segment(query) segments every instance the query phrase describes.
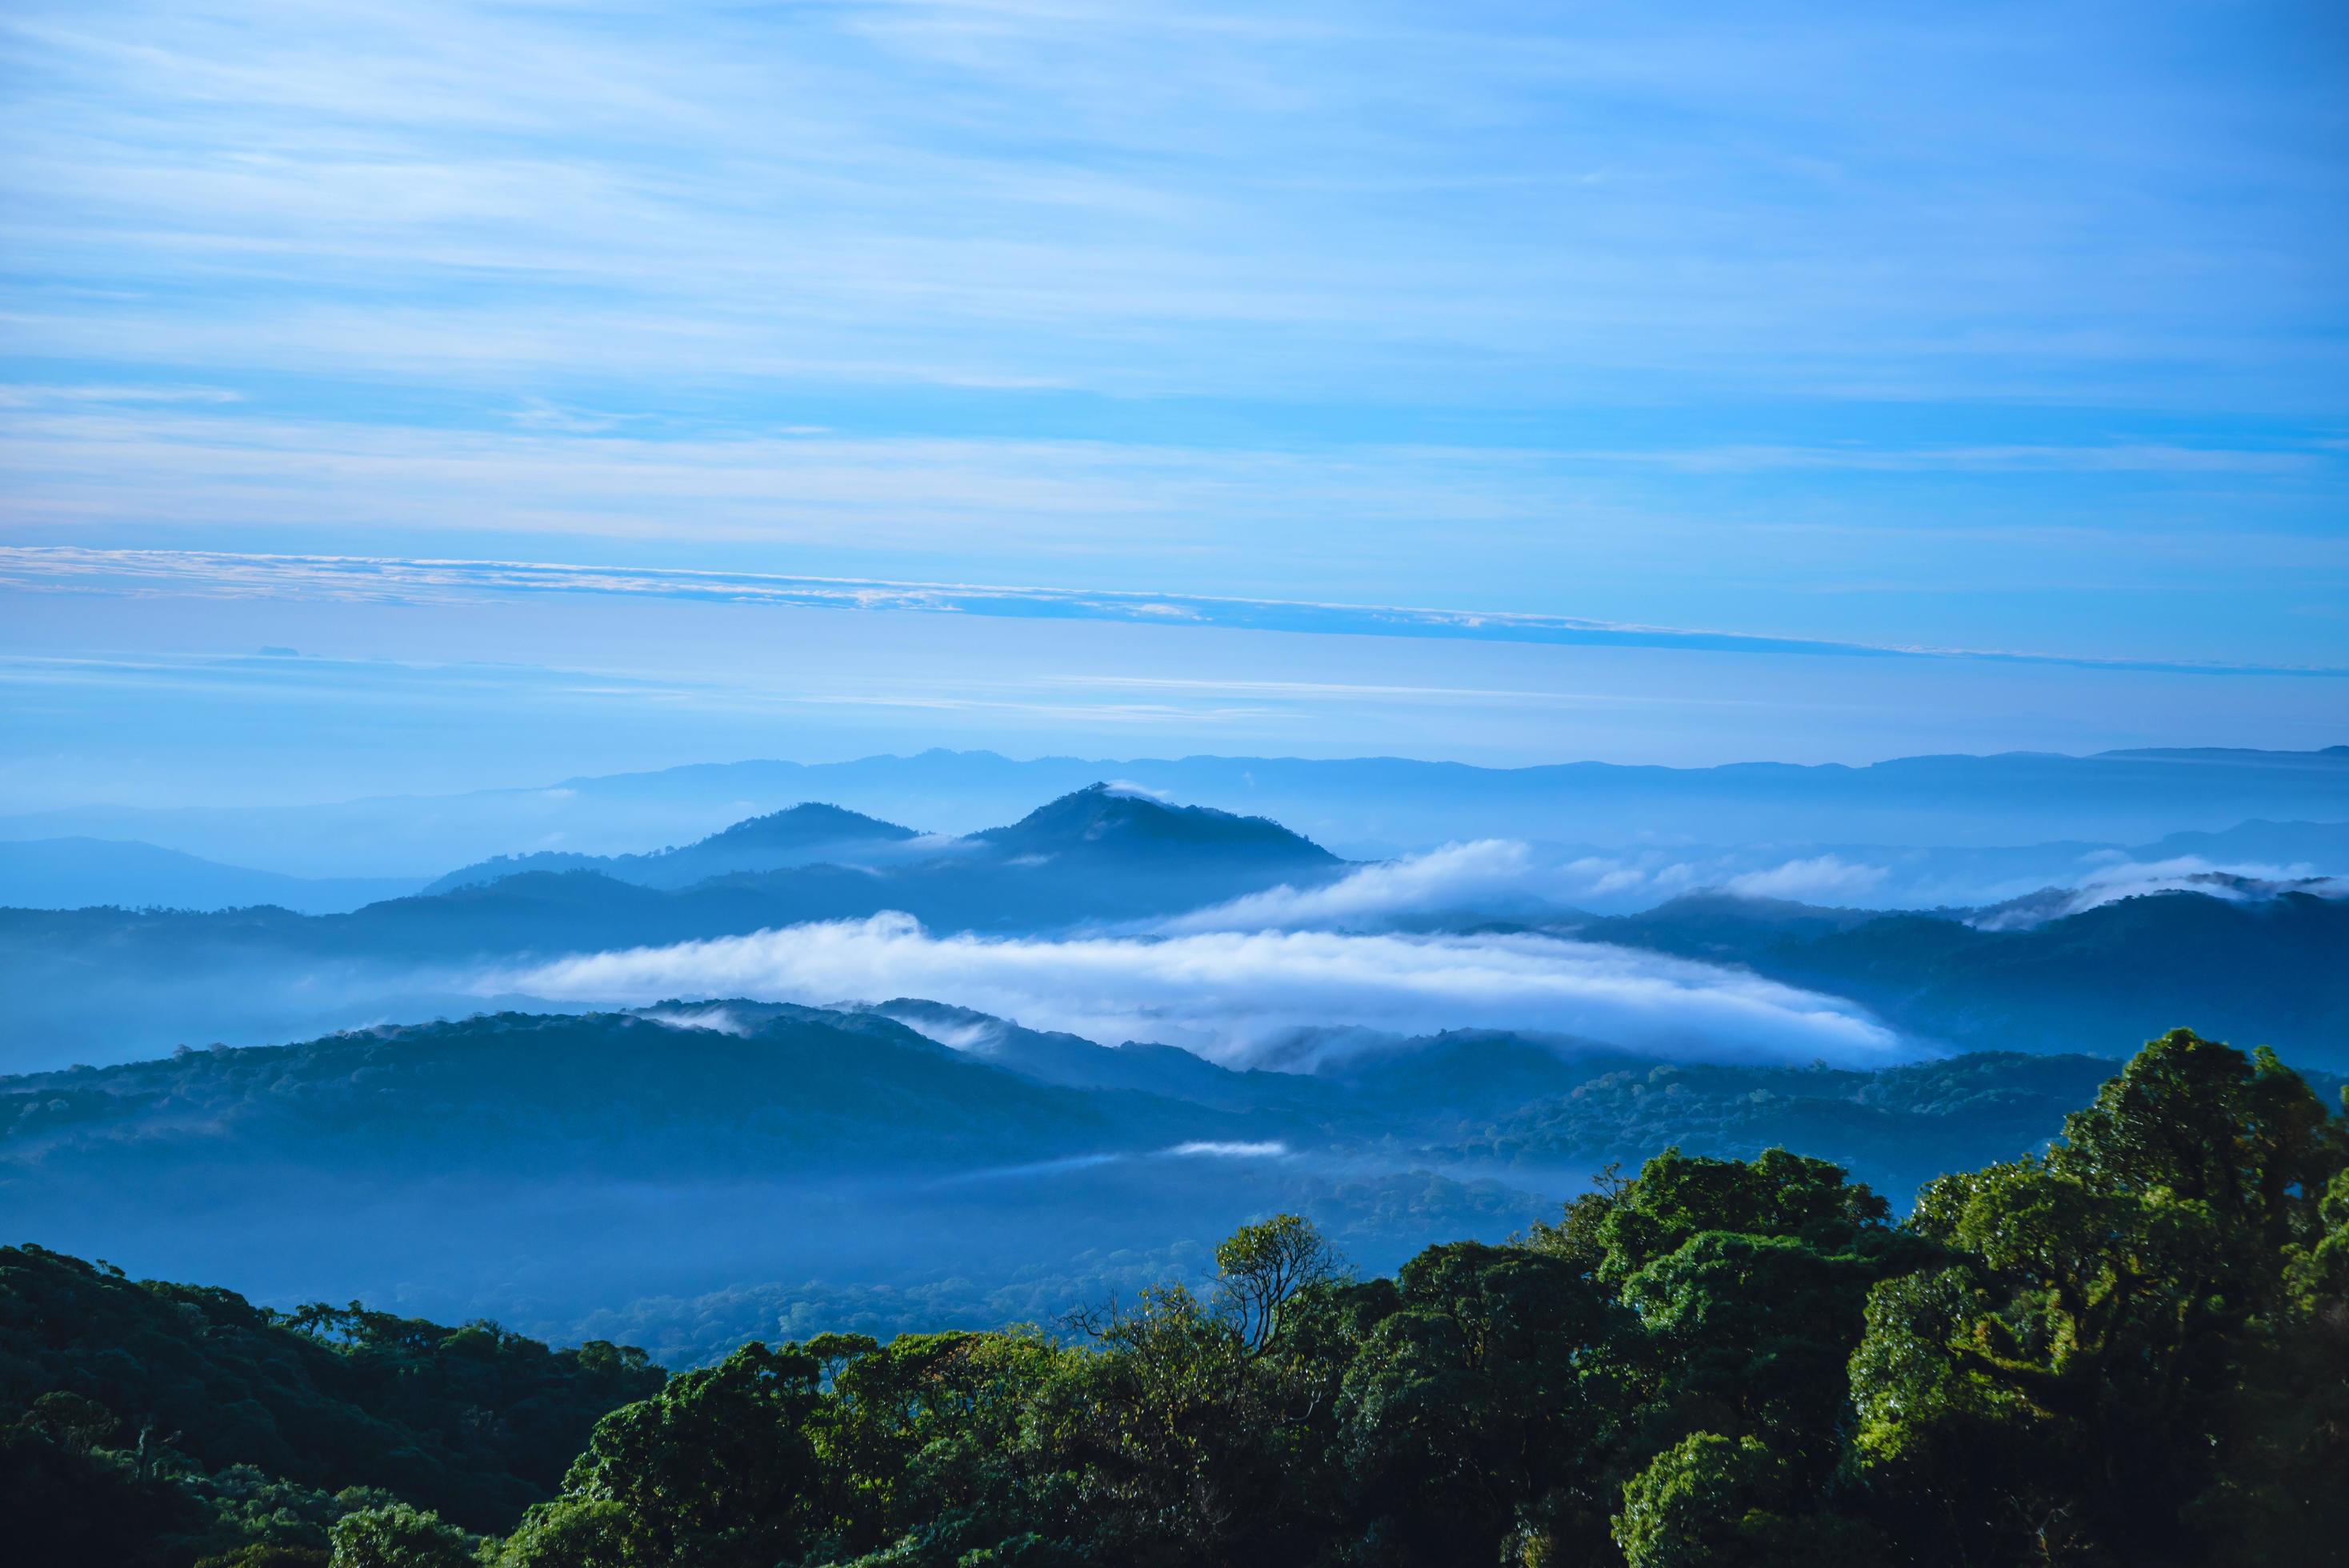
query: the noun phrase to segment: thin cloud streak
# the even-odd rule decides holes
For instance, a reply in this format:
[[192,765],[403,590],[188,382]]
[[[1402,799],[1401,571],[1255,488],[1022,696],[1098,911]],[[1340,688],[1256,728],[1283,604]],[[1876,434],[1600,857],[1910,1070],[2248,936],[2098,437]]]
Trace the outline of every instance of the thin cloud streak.
[[20,0],[0,21],[0,242],[8,251],[0,529],[12,542],[657,562],[925,583],[1071,583],[1375,604],[1511,605],[1601,626],[1412,629],[1403,635],[1591,637],[1626,627],[1716,628],[1819,642],[2126,657],[2159,670],[2340,663],[2343,302],[2349,166],[2332,155],[2337,51],[2305,9],[2154,4],[1954,18],[1831,3],[1719,26],[1666,8],[1050,3],[562,7],[275,0]]
[[1506,610],[1478,611],[972,583],[916,583],[673,569],[603,567],[552,562],[490,562],[0,545],[0,586],[23,590],[300,598],[389,603],[470,603],[508,594],[596,593],[820,608],[1228,627],[1319,634],[1450,638],[1495,642],[1691,649],[1708,652],[1986,661],[2169,673],[2349,676],[2349,666],[2267,665],[2089,657],[2010,650],[1909,646],[1769,636],[1730,631],[1641,625]]

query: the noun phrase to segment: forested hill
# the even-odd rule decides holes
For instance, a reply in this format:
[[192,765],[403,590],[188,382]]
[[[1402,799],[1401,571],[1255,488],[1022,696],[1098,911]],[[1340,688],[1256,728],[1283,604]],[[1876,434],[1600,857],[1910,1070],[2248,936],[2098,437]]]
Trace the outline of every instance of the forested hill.
[[[351,1311],[273,1322],[225,1293],[129,1283],[38,1250],[0,1252],[0,1504],[27,1560],[183,1568],[210,1550],[219,1568],[957,1568],[1131,1563],[1169,1568],[1448,1563],[2016,1565],[2054,1561],[2318,1568],[2349,1532],[2349,1125],[2282,1065],[2177,1032],[2148,1046],[2068,1121],[2054,1151],[1936,1180],[1906,1222],[1832,1163],[1775,1150],[1740,1162],[1664,1150],[1509,1242],[1430,1246],[1388,1278],[1351,1272],[1309,1221],[1279,1214],[1242,1226],[1214,1250],[1212,1278],[1096,1304],[1054,1336],[1026,1329],[759,1343],[666,1384],[606,1345],[557,1357],[481,1326],[453,1331]],[[563,1423],[629,1393],[646,1396],[596,1422],[554,1497],[507,1524]],[[484,1542],[410,1504],[435,1501],[505,1534]],[[319,1488],[388,1479],[405,1499]],[[487,1453],[469,1477],[449,1474],[449,1457]]]
[[[678,850],[635,857],[533,856],[466,868],[432,892],[316,917],[269,907],[208,912],[0,909],[0,1068],[121,1059],[187,1043],[297,1039],[369,1020],[471,1012],[536,961],[905,912],[933,932],[1035,936],[1161,930],[1165,920],[1278,887],[1319,888],[1358,869],[1270,820],[1170,803],[1100,783],[968,838],[945,841],[830,807],[802,805]],[[1899,913],[1817,908],[1717,892],[1686,896],[1640,913],[1599,917],[1504,892],[1496,903],[1398,915],[1371,901],[1359,923],[1488,934],[1504,926],[1696,958],[1859,1003],[1922,1047],[2070,1053],[2149,1035],[2182,1017],[2220,1038],[2273,1044],[2297,1065],[2349,1069],[2349,901],[2282,884],[2252,890],[2237,883],[2142,895],[2068,912],[2078,890],[2050,890],[2046,909]]]
[[[1345,864],[1306,839],[1267,820],[1138,798],[1097,786],[1050,803],[1012,825],[954,841],[916,841],[909,830],[825,808],[801,807],[782,818],[820,811],[812,840],[773,818],[749,821],[687,849],[638,857],[530,856],[456,872],[422,895],[382,902],[346,914],[305,918],[269,907],[220,912],[0,911],[12,939],[67,957],[85,943],[106,946],[109,962],[155,965],[270,956],[405,960],[572,951],[683,940],[900,910],[943,929],[1033,931],[1072,923],[1177,913],[1274,885],[1335,875]],[[778,838],[808,853],[824,848],[895,849],[895,858],[849,857],[851,864],[780,856]]]
[[1213,859],[1235,858],[1300,868],[1335,866],[1338,859],[1307,838],[1266,817],[1237,814],[1207,807],[1186,806],[1112,785],[1100,783],[1059,798],[1009,825],[983,830],[971,838],[1004,854],[1023,857],[1061,855],[1081,846],[1090,856],[1129,861],[1161,861],[1168,852]]
[[1200,1137],[1239,1137],[1260,1123],[1142,1093],[1092,1093],[1041,1082],[954,1050],[877,1013],[732,1002],[592,1015],[506,1015],[339,1034],[299,1046],[201,1052],[105,1069],[0,1078],[0,1159],[16,1170],[69,1167],[90,1180],[124,1180],[186,1165],[213,1171],[289,1161],[417,1179],[451,1172],[598,1173],[642,1178],[955,1169]]
[[[623,865],[564,859],[471,869],[443,892],[377,903],[347,913],[312,917],[268,907],[209,912],[0,909],[0,1068],[142,1055],[185,1042],[295,1038],[380,1016],[415,1017],[478,1007],[481,967],[523,958],[667,944],[898,911],[937,931],[1033,933],[1173,915],[1282,884],[1308,885],[1342,875],[1347,863],[1275,823],[1199,808],[1180,808],[1098,785],[1050,803],[996,832],[946,843],[875,822],[838,862],[760,849],[781,828],[750,822],[688,850]],[[848,831],[829,809],[809,832]]]
[[[638,1351],[598,1341],[562,1352],[483,1323],[456,1328],[360,1308],[317,1305],[275,1314],[226,1290],[128,1279],[113,1269],[30,1245],[0,1247],[0,1512],[21,1550],[28,1525],[84,1542],[81,1552],[20,1563],[128,1563],[156,1555],[181,1562],[260,1537],[323,1544],[325,1522],[353,1507],[402,1499],[472,1530],[509,1530],[528,1505],[552,1496],[600,1416],[659,1389],[665,1376]],[[92,1463],[118,1452],[128,1463]]]
[[343,1034],[293,1047],[191,1052],[124,1067],[0,1078],[0,1202],[26,1237],[164,1274],[209,1274],[274,1301],[399,1291],[407,1310],[455,1319],[486,1313],[539,1336],[626,1338],[686,1365],[771,1328],[802,1298],[841,1303],[842,1321],[875,1331],[1045,1315],[1195,1262],[1234,1224],[1274,1209],[1308,1214],[1367,1267],[1389,1268],[1433,1240],[1506,1236],[1613,1161],[1631,1165],[1662,1146],[1744,1160],[1782,1144],[1837,1161],[1900,1206],[1935,1175],[2037,1150],[2116,1065],[2111,1058],[1981,1054],[1879,1070],[1668,1063],[1577,1042],[1476,1030],[1336,1051],[1312,1074],[1235,1071],[1165,1047],[1108,1048],[924,1003],[838,1011],[730,1001],[602,1015],[506,1015]]
[[1957,913],[1908,913],[1822,908],[1714,893],[1682,897],[1644,913],[1572,922],[1559,929],[1578,937],[1749,967],[1775,980],[1857,1000],[1911,1034],[1962,1048],[2069,1051],[2103,1039],[2147,1037],[2181,1016],[2216,1037],[2272,1044],[2296,1065],[2349,1071],[2349,900],[2290,891],[2255,902],[2176,892],[2126,898],[2022,930],[1982,930]]
[[416,1180],[455,1171],[692,1177],[942,1171],[1198,1143],[1280,1140],[1285,1150],[1394,1162],[1495,1161],[1537,1173],[1635,1157],[1661,1138],[1741,1156],[1792,1140],[1826,1150],[1897,1194],[1952,1166],[2021,1152],[2054,1135],[2063,1112],[2113,1070],[2110,1058],[1984,1053],[1877,1070],[1658,1062],[1651,1057],[1571,1040],[1485,1030],[1356,1045],[1304,1073],[1232,1069],[1164,1046],[1104,1047],[916,1000],[832,1010],[736,999],[596,1014],[506,1014],[336,1034],[298,1046],[182,1051],[156,1061],[0,1078],[0,1181],[20,1197],[45,1181],[142,1182],[174,1171],[301,1165]]

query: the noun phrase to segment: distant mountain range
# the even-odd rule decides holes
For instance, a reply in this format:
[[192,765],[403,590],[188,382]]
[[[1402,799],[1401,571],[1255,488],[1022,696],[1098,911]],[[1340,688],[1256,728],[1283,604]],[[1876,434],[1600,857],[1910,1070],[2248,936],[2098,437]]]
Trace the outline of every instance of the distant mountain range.
[[1899,1199],[1937,1171],[2010,1156],[2044,1142],[2117,1064],[2098,1056],[1973,1055],[1876,1072],[1657,1064],[1586,1043],[1486,1031],[1397,1042],[1336,1058],[1317,1074],[1236,1072],[1161,1047],[1111,1048],[918,1000],[833,1011],[734,1000],[584,1016],[503,1016],[346,1033],[288,1047],[192,1052],[122,1067],[0,1078],[0,1200],[25,1233],[152,1274],[205,1261],[217,1278],[272,1301],[359,1291],[421,1312],[494,1312],[510,1323],[567,1335],[599,1305],[651,1325],[666,1353],[692,1359],[744,1333],[769,1332],[792,1285],[921,1290],[921,1313],[983,1318],[1040,1265],[1071,1305],[1144,1268],[1197,1267],[1206,1244],[1250,1214],[1287,1207],[1313,1213],[1368,1267],[1383,1267],[1434,1235],[1501,1235],[1549,1213],[1598,1167],[1677,1142],[1692,1151],[1748,1156],[1780,1142],[1837,1160]]
[[[2139,844],[2073,840],[2031,845],[1961,848],[1834,842],[1683,843],[1617,852],[1599,845],[1536,842],[1528,850],[1548,864],[1584,866],[1590,873],[1572,902],[1599,913],[1638,912],[1692,887],[1757,883],[1788,896],[1824,895],[1875,910],[2009,904],[2018,923],[2068,912],[2085,881],[2098,899],[2257,872],[2281,877],[2349,871],[2349,822],[2251,820],[2220,831],[2184,831]],[[616,881],[672,891],[719,876],[833,863],[874,869],[938,858],[952,841],[825,804],[805,803],[736,824],[695,843],[635,854],[602,855],[551,851],[490,857],[435,878],[297,878],[211,862],[150,845],[88,840],[0,841],[0,907],[68,909],[99,906],[207,911],[271,904],[304,913],[336,913],[419,892],[433,895],[532,872],[592,872]]]
[[209,910],[268,904],[305,913],[340,913],[418,892],[423,879],[400,877],[300,877],[220,863],[150,844],[84,838],[0,841],[0,908],[77,908],[98,905]]
[[1595,871],[1573,902],[1598,913],[1622,913],[1651,907],[1672,893],[1725,885],[1751,891],[1754,896],[1806,899],[1878,910],[1976,907],[2031,897],[2048,889],[2095,889],[2098,896],[2117,897],[2165,884],[2184,885],[2198,872],[2238,872],[2282,880],[2349,872],[2349,821],[2274,821],[2252,818],[2225,830],[2178,831],[2144,841],[2071,840],[1994,846],[1909,845],[1836,841],[1663,844],[1620,851],[1592,844],[1539,843],[1531,848],[1550,864],[1585,864]]
[[528,861],[484,863],[441,880],[446,891],[361,910],[336,924],[303,928],[338,952],[447,957],[484,954],[558,953],[683,941],[819,920],[858,918],[894,909],[944,930],[1024,932],[1175,913],[1283,883],[1310,883],[1342,872],[1345,862],[1278,823],[1204,808],[1176,806],[1096,783],[1039,808],[1015,822],[957,840],[938,840],[831,807],[803,806],[743,823],[686,848],[564,871],[539,870]]
[[421,890],[428,894],[438,894],[529,872],[589,872],[640,886],[674,890],[720,876],[776,871],[822,862],[872,861],[904,855],[905,846],[922,838],[913,830],[826,804],[808,802],[738,823],[689,845],[644,853],[605,856],[554,851],[493,857],[441,876]]
[[[526,992],[502,998],[484,992],[483,975],[564,955],[683,944],[799,924],[905,912],[934,932],[1033,936],[1148,923],[1281,885],[1309,890],[1355,869],[1280,825],[1096,782],[999,828],[946,841],[832,807],[805,805],[744,822],[690,846],[558,870],[535,857],[482,862],[442,879],[443,890],[320,916],[268,907],[217,912],[0,910],[1,1068],[129,1058],[188,1043],[295,1038],[353,1024],[464,1015],[499,1005],[545,1006]],[[2187,878],[2205,890],[2127,897],[2127,885],[2100,889],[2091,900],[2054,894],[1993,910],[1885,913],[1713,891],[1627,915],[1455,907],[1436,918],[1441,929],[1467,933],[1523,930],[1701,960],[1863,1005],[1920,1047],[2064,1052],[2110,1038],[2133,1041],[2180,1022],[2243,1045],[2271,1043],[2312,1067],[2349,1067],[2349,904],[2288,884]]]
[[1563,929],[1578,937],[1746,967],[1775,980],[1857,1000],[1914,1034],[1965,1048],[2060,1052],[2089,1049],[2100,1039],[2142,1037],[2179,1024],[2243,1047],[2273,1044],[2291,1060],[2331,1070],[2349,1069],[2349,900],[2288,891],[2255,903],[2181,891],[2127,898],[2023,929],[1984,930],[1950,914],[1879,913],[1709,894],[1679,899],[1641,914],[1576,922]]
[[[1097,783],[968,840],[937,841],[829,808],[802,808],[744,824],[685,849],[631,858],[617,868],[643,880],[620,880],[609,865],[554,872],[523,861],[490,862],[454,875],[447,891],[377,903],[347,913],[309,916],[268,907],[216,912],[0,910],[0,1020],[8,1026],[0,1069],[91,1057],[119,1060],[191,1041],[283,1039],[372,1019],[473,1012],[486,1004],[461,971],[486,961],[661,944],[898,910],[942,931],[1030,933],[1176,913],[1279,884],[1306,885],[1342,873],[1346,863],[1275,822],[1154,799]],[[843,861],[730,870],[819,851],[843,853]],[[684,887],[662,886],[696,868],[719,872]]]
[[699,839],[733,823],[808,799],[826,799],[885,820],[959,834],[1015,817],[1030,803],[1111,779],[1243,815],[1270,816],[1353,858],[1374,858],[1462,839],[1496,836],[1621,849],[1679,842],[1982,847],[2077,841],[2093,844],[2137,842],[2180,831],[2220,831],[2248,820],[2349,822],[2349,746],[2314,751],[2143,750],[2072,757],[2041,753],[1909,758],[1859,767],[1752,763],[1696,769],[1586,763],[1502,769],[1398,758],[1009,759],[991,753],[936,751],[823,765],[747,760],[435,798],[390,798],[318,805],[152,809],[94,806],[0,819],[0,841],[81,836],[139,841],[229,862],[302,874],[429,876],[497,855],[543,851],[603,857]]

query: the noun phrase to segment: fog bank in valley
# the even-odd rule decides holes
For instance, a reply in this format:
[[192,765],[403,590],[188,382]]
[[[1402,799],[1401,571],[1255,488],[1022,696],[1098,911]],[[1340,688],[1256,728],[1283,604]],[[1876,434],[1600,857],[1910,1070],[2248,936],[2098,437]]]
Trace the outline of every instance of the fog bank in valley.
[[1880,1063],[1908,1055],[1897,1036],[1850,1003],[1698,962],[1525,933],[1436,935],[1298,930],[1197,931],[1163,936],[1084,936],[1053,941],[934,934],[905,915],[884,914],[868,920],[817,923],[669,946],[576,955],[484,977],[483,990],[574,1004],[649,1003],[666,998],[729,995],[821,1004],[921,996],[1110,1044],[1139,1039],[1182,1046],[1227,1064],[1269,1061],[1302,1030],[1351,1026],[1410,1035],[1465,1026],[1557,1032],[1675,1057]]

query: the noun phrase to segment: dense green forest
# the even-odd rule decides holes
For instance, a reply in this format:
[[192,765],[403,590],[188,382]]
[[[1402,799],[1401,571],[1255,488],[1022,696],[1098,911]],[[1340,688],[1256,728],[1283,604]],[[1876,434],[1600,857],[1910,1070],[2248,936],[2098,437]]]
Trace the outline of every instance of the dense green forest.
[[348,1308],[271,1315],[223,1292],[140,1283],[34,1247],[0,1253],[0,1500],[32,1562],[636,1568],[864,1564],[1947,1563],[2334,1563],[2349,1532],[2349,1126],[2268,1051],[2248,1056],[2180,1030],[2149,1045],[2075,1115],[2050,1152],[1935,1180],[1906,1219],[1834,1164],[1775,1150],[1744,1161],[1663,1151],[1510,1243],[1427,1249],[1389,1278],[1355,1278],[1309,1223],[1275,1215],[1223,1243],[1211,1289],[1153,1288],[1046,1327],[755,1344],[671,1379],[606,1343],[559,1354],[483,1325],[452,1330]]
[[361,1308],[313,1304],[287,1315],[255,1306],[229,1290],[129,1280],[118,1270],[29,1245],[0,1250],[0,1509],[38,1563],[185,1562],[257,1542],[295,1548],[324,1546],[326,1524],[347,1511],[403,1501],[473,1529],[505,1528],[527,1505],[552,1496],[599,1417],[661,1388],[666,1375],[640,1352],[598,1341],[561,1352],[485,1324],[450,1327]]

